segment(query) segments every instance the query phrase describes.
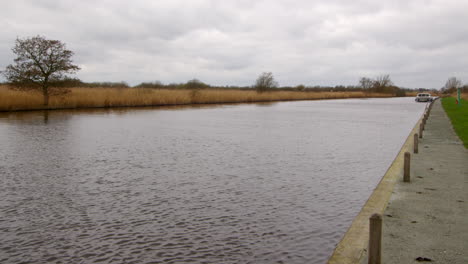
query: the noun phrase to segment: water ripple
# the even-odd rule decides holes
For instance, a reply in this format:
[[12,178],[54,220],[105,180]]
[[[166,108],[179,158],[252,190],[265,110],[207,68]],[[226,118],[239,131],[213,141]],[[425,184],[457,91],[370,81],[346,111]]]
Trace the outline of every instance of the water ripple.
[[404,99],[351,100],[281,103],[263,107],[248,105],[179,110],[145,110],[113,112],[50,112],[47,124],[41,123],[37,113],[0,117],[0,236],[0,263],[294,263],[324,263],[393,159],[424,106]]

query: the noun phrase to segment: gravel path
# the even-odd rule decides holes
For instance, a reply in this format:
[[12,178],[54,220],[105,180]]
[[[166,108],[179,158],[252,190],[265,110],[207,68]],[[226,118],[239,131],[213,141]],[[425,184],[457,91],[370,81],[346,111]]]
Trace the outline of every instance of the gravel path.
[[419,146],[419,154],[411,154],[411,183],[398,182],[395,186],[390,202],[383,216],[382,264],[394,263],[468,263],[468,217],[467,213],[468,197],[468,189],[466,188],[468,180],[468,151],[456,135],[447,116],[438,99],[433,107]]

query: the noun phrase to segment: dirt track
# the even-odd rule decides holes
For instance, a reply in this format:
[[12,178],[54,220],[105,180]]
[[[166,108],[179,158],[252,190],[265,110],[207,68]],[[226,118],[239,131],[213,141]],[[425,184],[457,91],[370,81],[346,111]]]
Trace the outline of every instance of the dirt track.
[[461,263],[468,263],[468,217],[467,213],[468,201],[468,189],[466,188],[468,180],[468,151],[456,135],[438,99],[434,105],[426,125],[419,147],[419,154],[411,154],[411,183],[397,182],[394,189],[390,202],[383,216],[382,263]]

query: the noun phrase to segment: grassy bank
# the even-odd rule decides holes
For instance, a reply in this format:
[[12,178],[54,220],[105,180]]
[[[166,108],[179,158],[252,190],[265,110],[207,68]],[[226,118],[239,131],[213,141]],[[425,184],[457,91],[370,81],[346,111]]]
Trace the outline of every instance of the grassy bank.
[[[457,105],[455,97],[446,97],[442,99],[442,105],[450,119],[455,130],[461,140],[463,141],[465,148],[468,148],[468,100],[464,99],[461,100],[461,104]],[[467,98],[466,93],[464,98]]]
[[[48,109],[65,109],[103,107],[157,106],[196,104],[229,103],[260,102],[298,100],[339,99],[346,98],[389,97],[393,95],[387,94],[381,94],[358,92],[311,92],[289,91],[276,91],[260,93],[250,90],[208,89],[195,90],[179,89],[124,88],[83,88],[78,87],[70,88],[70,93],[60,96],[52,96],[50,99]],[[0,111],[34,110],[45,109],[42,104],[43,100],[42,95],[38,92],[27,92],[11,90],[6,85],[0,88]]]

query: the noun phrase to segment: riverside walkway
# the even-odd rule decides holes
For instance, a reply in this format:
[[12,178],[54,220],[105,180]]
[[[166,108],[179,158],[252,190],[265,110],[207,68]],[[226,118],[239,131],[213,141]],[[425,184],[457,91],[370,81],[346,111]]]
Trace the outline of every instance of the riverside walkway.
[[451,123],[441,105],[440,100],[436,100],[426,124],[422,139],[420,139],[418,155],[411,153],[411,183],[398,181],[395,186],[389,203],[383,215],[382,262],[386,264],[395,263],[461,263],[468,263],[468,217],[467,213],[468,201],[468,151],[454,132]]

